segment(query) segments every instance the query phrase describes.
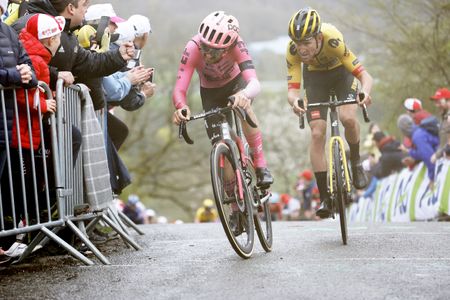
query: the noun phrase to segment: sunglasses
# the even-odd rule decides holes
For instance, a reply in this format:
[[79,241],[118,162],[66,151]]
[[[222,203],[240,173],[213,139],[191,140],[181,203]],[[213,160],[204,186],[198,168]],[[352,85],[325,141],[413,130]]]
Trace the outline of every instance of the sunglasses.
[[201,51],[205,54],[208,54],[214,57],[218,57],[220,56],[228,50],[228,48],[220,49],[210,47],[202,43],[201,42],[200,47]]

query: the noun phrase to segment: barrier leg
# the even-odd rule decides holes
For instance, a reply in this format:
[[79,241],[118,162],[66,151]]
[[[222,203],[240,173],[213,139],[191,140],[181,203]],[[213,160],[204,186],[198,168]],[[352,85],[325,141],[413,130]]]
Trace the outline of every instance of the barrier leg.
[[144,232],[130,219],[122,212],[118,211],[118,215],[128,226],[133,228],[139,235],[144,235]]
[[99,216],[94,219],[87,225],[85,230],[87,234],[90,234],[93,230],[98,222],[101,220],[101,216]]
[[142,248],[128,235],[114,222],[107,216],[103,214],[102,218],[104,221],[118,233],[126,243],[130,244],[131,246],[137,250],[142,250]]
[[106,265],[110,265],[110,263],[108,260],[95,246],[87,237],[71,220],[67,220],[67,224],[71,229],[96,256],[102,263]]
[[27,247],[27,248],[18,259],[13,262],[12,264],[16,264],[21,262],[30,254],[31,254],[35,247],[45,238],[46,238],[45,234],[41,231],[40,231],[30,244]]
[[127,226],[123,223],[115,212],[110,208],[108,208],[108,216],[120,226],[124,232],[128,235],[130,235],[130,231],[129,233]]
[[65,249],[72,255],[76,258],[83,262],[86,265],[94,265],[94,263],[89,259],[82,254],[54,233],[45,227],[44,227],[40,230],[46,235],[62,246]]

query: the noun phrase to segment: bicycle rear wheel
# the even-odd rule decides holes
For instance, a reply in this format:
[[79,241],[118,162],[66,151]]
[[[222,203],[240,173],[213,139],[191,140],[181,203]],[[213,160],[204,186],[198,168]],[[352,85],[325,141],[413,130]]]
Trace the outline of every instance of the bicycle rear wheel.
[[348,232],[347,228],[346,211],[345,201],[346,197],[345,184],[345,180],[344,165],[343,163],[341,149],[338,141],[334,141],[332,151],[333,149],[333,158],[334,162],[333,166],[334,170],[333,170],[335,178],[334,182],[335,186],[334,186],[335,206],[336,208],[336,203],[338,208],[340,223],[341,233],[343,244],[345,245],[347,244]]
[[[272,249],[273,237],[271,216],[269,200],[269,195],[261,195],[259,190],[256,186],[256,173],[253,164],[250,160],[247,168],[246,177],[246,181],[249,194],[251,193],[251,201],[253,205],[254,220],[255,226],[256,231],[260,242],[263,248],[266,252],[270,252]],[[261,201],[265,201],[262,204]]]
[[[211,154],[211,179],[216,203],[221,222],[227,237],[231,245],[238,255],[244,258],[249,258],[253,252],[254,238],[254,226],[252,209],[252,205],[250,199],[247,195],[242,174],[236,167],[233,162],[232,153],[227,145],[222,142],[214,144]],[[241,184],[242,195],[239,191],[239,184]]]

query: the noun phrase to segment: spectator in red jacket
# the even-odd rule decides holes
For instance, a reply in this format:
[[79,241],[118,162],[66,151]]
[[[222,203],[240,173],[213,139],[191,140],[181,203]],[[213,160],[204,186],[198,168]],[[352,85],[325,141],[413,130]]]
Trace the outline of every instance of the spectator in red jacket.
[[[60,45],[60,36],[65,24],[65,19],[59,16],[55,17],[43,14],[36,14],[29,19],[25,27],[18,36],[21,41],[31,60],[36,73],[37,80],[45,82],[48,86],[50,83],[50,73],[48,65],[53,55],[54,56]],[[17,95],[17,99],[19,107],[19,116],[21,143],[22,147],[28,149],[32,147],[35,151],[40,145],[40,120],[37,108],[37,103],[35,103],[35,93],[39,93],[40,107],[42,113],[52,112],[53,114],[56,110],[56,101],[52,99],[45,99],[45,94],[36,89],[32,89],[28,91],[28,105],[30,108],[30,118],[32,134],[32,141],[30,141],[27,123],[27,105],[24,90],[18,91]],[[16,131],[17,129],[14,125],[13,130],[12,148],[17,148],[18,144]]]

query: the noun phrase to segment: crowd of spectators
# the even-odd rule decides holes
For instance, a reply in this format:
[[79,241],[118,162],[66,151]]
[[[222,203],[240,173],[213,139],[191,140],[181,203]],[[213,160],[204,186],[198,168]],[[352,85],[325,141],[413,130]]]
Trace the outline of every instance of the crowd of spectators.
[[[156,91],[156,86],[152,81],[154,69],[143,65],[141,61],[141,53],[149,42],[151,27],[149,19],[142,15],[133,15],[126,19],[118,16],[110,3],[90,5],[89,0],[42,0],[14,1],[0,0],[0,49],[2,57],[0,61],[0,84],[4,87],[16,87],[16,96],[18,107],[18,123],[14,118],[14,95],[11,90],[5,90],[5,111],[0,110],[0,160],[2,219],[5,223],[5,229],[16,228],[19,224],[12,224],[12,214],[20,224],[24,224],[26,211],[21,205],[20,199],[15,198],[15,208],[11,207],[9,184],[9,175],[5,168],[9,151],[13,166],[13,189],[19,188],[19,192],[15,191],[15,196],[20,197],[21,180],[15,177],[22,176],[19,165],[15,166],[14,156],[20,151],[23,157],[16,164],[21,163],[25,177],[27,197],[34,193],[31,175],[34,171],[29,157],[42,146],[40,122],[57,111],[57,102],[52,99],[47,99],[37,86],[39,81],[44,82],[55,92],[57,80],[63,80],[65,86],[81,83],[88,86],[94,110],[105,109],[107,127],[105,141],[112,191],[119,195],[131,181],[130,174],[118,154],[118,150],[128,136],[128,128],[113,112],[114,108],[120,107],[128,111],[133,111],[143,106],[148,98],[152,97]],[[123,210],[137,223],[156,223],[158,218],[155,212],[145,208],[143,213],[139,212],[139,199],[135,195],[129,199]],[[78,155],[82,142],[82,129],[72,125],[72,149],[74,161]],[[8,249],[17,237],[0,238],[0,249]],[[35,222],[37,209],[30,206],[28,210],[30,224]],[[36,167],[36,178],[40,179],[42,170]],[[45,187],[43,183],[38,182],[38,193]],[[29,104],[31,117],[26,117]],[[10,142],[8,146],[5,142],[5,135]],[[17,130],[21,139],[17,140]],[[25,205],[34,205],[31,201]],[[45,138],[48,133],[43,132]],[[39,101],[39,114],[37,100]]]

